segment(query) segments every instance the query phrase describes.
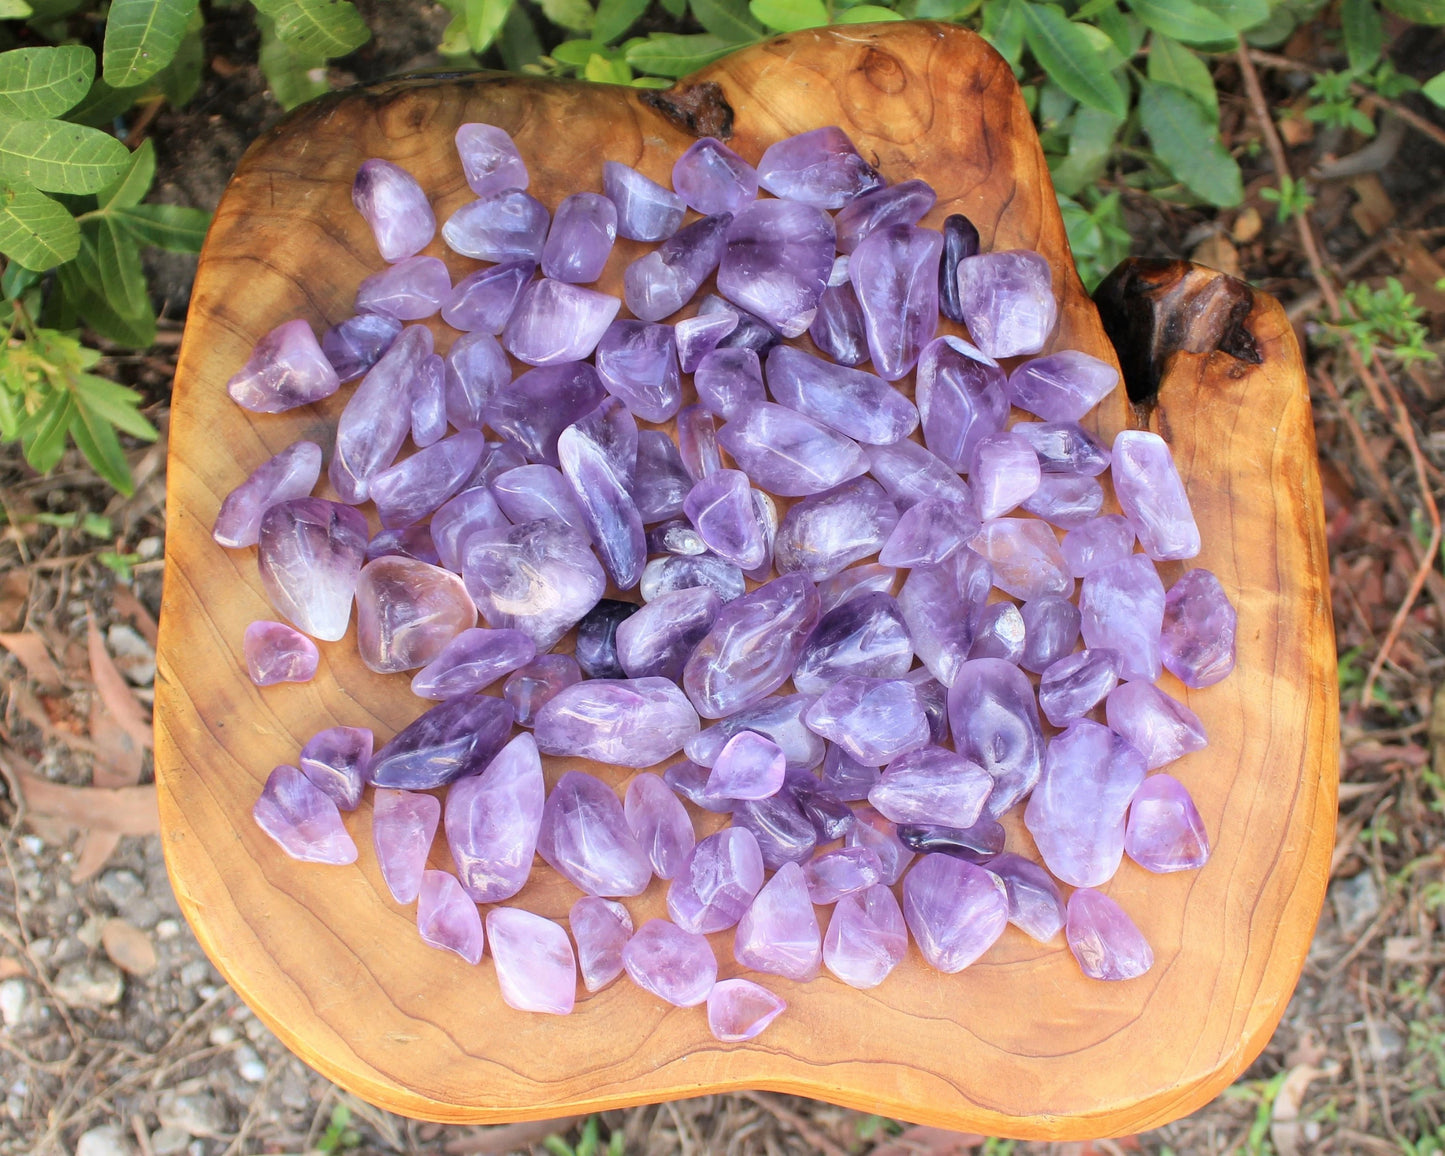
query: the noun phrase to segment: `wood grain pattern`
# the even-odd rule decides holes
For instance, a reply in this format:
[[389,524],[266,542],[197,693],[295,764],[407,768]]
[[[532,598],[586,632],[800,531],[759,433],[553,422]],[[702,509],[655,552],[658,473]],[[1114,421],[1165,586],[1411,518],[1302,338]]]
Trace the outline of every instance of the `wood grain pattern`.
[[[450,142],[457,124],[484,119],[512,132],[531,167],[533,192],[550,207],[576,188],[599,188],[603,159],[620,159],[665,182],[689,135],[636,91],[515,77],[405,81],[318,101],[253,146],[223,199],[203,254],[177,376],[171,432],[167,565],[159,657],[156,760],[167,860],[179,900],[212,960],[269,1027],[319,1071],[372,1102],[411,1116],[473,1123],[538,1118],[737,1088],[797,1092],[904,1119],[1016,1137],[1091,1138],[1155,1126],[1207,1102],[1256,1056],[1282,1013],[1302,964],[1324,892],[1334,828],[1337,711],[1322,518],[1308,401],[1296,343],[1279,305],[1261,295],[1247,321],[1264,361],[1248,367],[1223,354],[1176,354],[1147,422],[1171,440],[1205,537],[1199,564],[1216,571],[1240,610],[1239,667],[1228,681],[1200,693],[1163,681],[1204,719],[1213,744],[1177,765],[1215,839],[1214,860],[1202,871],[1158,878],[1126,864],[1108,888],[1152,940],[1158,962],[1145,978],[1118,985],[1083,980],[1062,941],[1041,947],[1011,928],[982,961],[955,977],[929,971],[915,952],[879,989],[859,993],[825,976],[805,985],[767,978],[791,1007],[760,1039],[742,1046],[714,1042],[700,1010],[665,1007],[624,981],[580,1001],[568,1018],[522,1015],[501,1004],[488,958],[477,968],[419,942],[412,911],[390,901],[371,852],[369,804],[346,818],[362,853],[354,868],[314,868],[287,861],[249,819],[264,778],[322,725],[369,725],[383,740],[423,710],[402,677],[370,674],[355,656],[354,635],[325,646],[314,682],[257,690],[244,676],[240,639],[250,620],[270,616],[251,551],[222,551],[208,536],[221,499],[267,456],[303,436],[325,444],[349,389],[323,405],[274,416],[249,415],[228,402],[223,386],[262,333],[296,315],[323,327],[346,316],[358,281],[379,266],[369,234],[348,200],[353,173],[366,156],[384,156],[411,169],[433,196],[439,220],[470,199]],[[978,37],[932,23],[809,31],[758,45],[705,70],[733,111],[733,147],[754,162],[772,139],[824,124],[840,123],[890,180],[923,177],[941,194],[928,225],[960,210],[979,224],[986,248],[1035,247],[1050,259],[1063,311],[1054,344],[1114,357],[1073,270],[1043,158],[1012,74]],[[540,864],[517,904],[561,918],[578,893]],[[1097,421],[1106,435],[1141,419],[1119,394]],[[617,293],[623,268],[643,247],[620,241],[600,285]],[[661,884],[628,905],[637,923],[663,911]],[[714,937],[723,976],[737,974],[728,933]],[[457,278],[476,264],[446,253],[435,244]],[[549,782],[574,762],[548,759]],[[621,790],[627,772],[598,770]],[[1010,845],[1030,849],[1017,824]],[[439,839],[432,862],[450,863]]]

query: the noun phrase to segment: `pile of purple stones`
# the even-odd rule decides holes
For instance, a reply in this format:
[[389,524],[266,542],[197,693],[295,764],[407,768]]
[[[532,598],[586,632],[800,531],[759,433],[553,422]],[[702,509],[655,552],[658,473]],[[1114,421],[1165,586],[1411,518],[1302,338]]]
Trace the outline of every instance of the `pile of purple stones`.
[[[734,959],[754,972],[806,981],[823,969],[857,989],[881,984],[913,943],[933,968],[956,973],[984,954],[1010,923],[1042,943],[1062,932],[1086,976],[1121,981],[1149,970],[1153,952],[1128,915],[1101,891],[1126,855],[1153,873],[1201,867],[1210,843],[1187,788],[1161,768],[1206,744],[1198,717],[1154,684],[1166,668],[1192,689],[1217,683],[1234,667],[1235,612],[1213,573],[1188,569],[1167,591],[1154,563],[1195,557],[1201,539],[1168,445],[1153,433],[1127,430],[1108,448],[1078,423],[1118,384],[1115,368],[1079,350],[1041,354],[1058,318],[1049,265],[1034,251],[979,252],[979,233],[962,215],[920,228],[937,197],[921,180],[889,185],[836,127],[777,141],[752,165],[716,139],[700,139],[675,162],[671,191],[617,161],[604,164],[604,191],[568,195],[553,212],[528,193],[528,169],[509,135],[492,125],[464,124],[455,140],[474,199],[440,226],[448,247],[483,264],[455,284],[429,246],[437,223],[419,182],[388,160],[367,160],[352,190],[388,267],[361,282],[354,315],[317,338],[306,320],[287,321],[263,338],[227,390],[246,409],[271,414],[318,401],[360,378],[340,417],[327,473],[337,501],[315,496],[324,450],[302,440],[263,464],[222,505],[213,536],[230,549],[257,546],[262,587],[284,622],[252,623],[243,650],[257,685],[312,678],[325,643],[343,638],[355,604],[360,658],[376,673],[412,672],[412,692],[437,703],[379,748],[364,728],[325,729],[269,778],[253,816],[297,860],[344,865],[358,856],[342,818],[371,786],[376,861],[397,903],[415,904],[422,939],[477,964],[488,945],[503,999],[517,1009],[567,1014],[578,980],[594,992],[621,976],[678,1007],[704,1004],[717,1039],[751,1039],[786,1007],[777,994],[746,978],[720,980],[710,935],[734,928]],[[513,905],[538,855],[582,892],[564,926]],[[568,770],[546,791],[548,755],[639,769],[622,797],[593,774]],[[593,289],[618,237],[657,244],[625,267],[623,301]],[[654,876],[667,881],[667,916],[636,927],[621,899],[644,893]],[[1007,850],[1002,816],[1019,805],[1039,861]],[[699,840],[686,802],[729,823]],[[441,355],[424,320],[437,315],[458,334]],[[455,871],[426,867],[439,824]],[[1101,476],[1109,467],[1120,513],[1107,513]],[[971,339],[939,334],[940,316],[965,327]],[[821,356],[785,340],[808,334]]]

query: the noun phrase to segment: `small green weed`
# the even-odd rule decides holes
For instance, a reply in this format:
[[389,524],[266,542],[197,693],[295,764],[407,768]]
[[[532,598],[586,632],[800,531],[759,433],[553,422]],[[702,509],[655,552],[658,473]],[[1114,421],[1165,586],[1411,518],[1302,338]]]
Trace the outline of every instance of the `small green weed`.
[[604,1148],[599,1137],[599,1121],[597,1116],[589,1116],[583,1123],[576,1146],[569,1144],[561,1135],[553,1134],[543,1139],[543,1147],[554,1156],[623,1156],[625,1140],[622,1131],[612,1132]]
[[1405,364],[1436,359],[1436,353],[1424,345],[1430,333],[1423,319],[1426,310],[1416,303],[1415,294],[1406,290],[1398,278],[1388,277],[1382,287],[1376,289],[1363,282],[1350,282],[1341,293],[1342,318],[1322,328],[1321,335],[1326,343],[1351,342],[1363,358],[1369,359],[1377,353]]
[[317,1143],[317,1151],[324,1153],[334,1153],[353,1150],[360,1146],[362,1139],[359,1133],[351,1127],[351,1111],[345,1104],[337,1104],[333,1107],[327,1128]]
[[1315,199],[1308,191],[1303,181],[1297,181],[1287,175],[1281,175],[1279,187],[1267,187],[1260,189],[1259,194],[1263,199],[1275,203],[1277,219],[1281,224],[1305,214],[1314,203]]

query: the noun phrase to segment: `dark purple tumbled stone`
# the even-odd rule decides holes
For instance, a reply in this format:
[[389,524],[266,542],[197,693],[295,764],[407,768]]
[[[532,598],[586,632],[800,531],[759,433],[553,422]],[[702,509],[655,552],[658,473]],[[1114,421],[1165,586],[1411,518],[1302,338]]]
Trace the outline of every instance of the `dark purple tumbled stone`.
[[1105,514],[1094,518],[1068,531],[1060,543],[1061,551],[1073,576],[1080,579],[1095,570],[1127,558],[1133,551],[1135,536],[1133,527],[1123,515]]
[[940,312],[950,320],[960,323],[965,321],[957,271],[959,262],[979,253],[980,241],[978,229],[968,218],[960,214],[950,214],[943,222],[944,249],[939,271]]
[[878,560],[886,565],[904,568],[936,565],[946,560],[970,541],[980,527],[980,520],[971,505],[940,498],[922,500],[903,511],[897,524],[880,551]]
[[437,656],[414,676],[411,683],[411,692],[421,698],[443,700],[483,689],[532,660],[536,654],[535,642],[521,631],[471,628],[456,635]]
[[937,566],[916,568],[911,571],[898,596],[898,603],[908,627],[916,654],[933,676],[945,686],[952,686],[968,656],[993,581],[989,563],[970,548],[959,550]]
[[859,153],[847,135],[838,126],[828,126],[797,134],[775,142],[765,150],[757,168],[758,184],[775,196],[826,209],[838,209],[857,197],[881,187],[885,180]]
[[800,863],[810,858],[818,842],[818,835],[812,820],[795,794],[786,787],[766,799],[739,801],[733,811],[732,824],[747,830],[754,836],[764,864],[774,871],[786,862]]
[[1157,874],[1201,868],[1209,858],[1210,844],[1203,822],[1188,790],[1174,777],[1163,773],[1145,778],[1131,801],[1124,843],[1126,854],[1143,868]]
[[673,440],[660,430],[639,430],[636,473],[631,493],[644,525],[651,525],[682,514],[684,501],[693,481]]
[[888,886],[876,884],[860,892],[842,896],[834,909],[823,943],[823,960],[829,972],[851,987],[865,990],[878,986],[906,956],[908,937],[906,924],[897,900]]
[[824,757],[825,745],[803,722],[803,715],[815,696],[803,694],[770,697],[720,720],[717,724],[702,731],[687,743],[685,750],[691,760],[705,767],[711,766],[727,742],[742,731],[751,731],[774,742],[783,752],[787,769],[791,771],[808,770],[818,765]]
[[584,985],[589,992],[600,991],[623,973],[622,951],[635,930],[630,915],[622,904],[594,896],[583,896],[570,909],[568,921],[577,949],[577,961]]
[[760,890],[738,923],[734,941],[734,957],[741,966],[805,982],[816,975],[821,966],[821,935],[802,869],[797,862],[788,862],[781,865],[771,879]]
[[505,188],[464,205],[455,211],[442,226],[442,235],[448,246],[457,253],[481,260],[502,263],[521,260],[539,261],[549,224],[549,212],[537,199],[518,188]]
[[359,805],[365,785],[370,782],[369,769],[373,754],[374,735],[368,728],[337,726],[318,731],[303,747],[298,761],[301,772],[343,810],[352,811]]
[[914,226],[925,216],[937,201],[937,195],[926,182],[914,179],[862,193],[848,202],[835,216],[839,253],[851,254],[865,237],[877,229],[899,225]]
[[646,603],[677,591],[701,587],[709,588],[725,603],[735,600],[745,592],[746,585],[743,573],[736,565],[710,554],[694,556],[672,556],[653,559],[645,567],[638,589]]
[[628,239],[651,242],[660,241],[675,234],[687,211],[683,198],[630,167],[619,162],[609,160],[603,163],[603,189],[616,207],[618,235]]
[[1209,570],[1197,568],[1185,572],[1168,591],[1165,601],[1161,640],[1162,664],[1188,687],[1197,688],[1211,686],[1225,678],[1234,669],[1237,614],[1218,578]]
[[518,444],[529,459],[557,466],[557,440],[562,430],[596,407],[607,396],[595,369],[588,363],[574,362],[530,370],[498,388],[488,402],[484,414],[485,424],[505,438]]
[[380,748],[369,763],[368,777],[375,786],[427,791],[480,771],[498,754],[510,733],[514,716],[511,706],[497,697],[466,695],[451,699],[430,708]]
[[988,862],[987,869],[1003,881],[1007,893],[1009,922],[1040,943],[1051,941],[1064,926],[1066,915],[1065,905],[1058,886],[1044,868],[1018,855],[1009,853],[996,856]]
[[877,553],[897,525],[897,508],[874,480],[858,477],[826,492],[808,497],[790,507],[779,527],[773,550],[774,564],[780,574],[801,572],[817,582],[838,573],[853,562]]
[[470,274],[457,282],[441,309],[442,320],[456,329],[500,334],[515,310],[523,289],[531,281],[536,269],[536,262],[530,259],[521,259],[497,264]]
[[1002,517],[985,522],[970,544],[972,549],[987,559],[991,566],[995,585],[1009,595],[1028,601],[1052,594],[1066,596],[1073,591],[1073,580],[1063,559],[1055,533],[1045,522],[1032,518]]
[[837,281],[837,266],[835,262],[835,271],[820,297],[817,312],[809,327],[809,336],[822,353],[841,365],[856,366],[869,359],[865,318],[856,293],[844,270],[842,279]]
[[756,838],[749,830],[737,826],[724,829],[699,841],[673,879],[667,893],[668,914],[678,926],[693,933],[709,934],[735,926],[764,883],[764,866]]
[[222,502],[213,529],[213,539],[224,547],[237,548],[255,545],[258,540],[261,520],[266,510],[276,503],[310,496],[319,477],[322,454],[319,444],[299,440],[262,464]]
[[717,274],[717,289],[724,298],[751,312],[786,337],[796,337],[806,331],[814,317],[834,260],[835,232],[832,219],[820,209],[793,201],[770,200],[757,202],[738,212],[728,229],[725,248]]
[[337,422],[335,448],[327,475],[341,500],[355,505],[369,497],[369,480],[392,463],[411,429],[409,394],[411,380],[433,350],[432,332],[421,325],[408,326],[356,388]]
[[920,353],[933,337],[938,323],[938,267],[943,244],[940,232],[911,225],[891,225],[874,230],[860,242],[849,258],[849,277],[861,305],[872,364],[879,375],[892,382],[904,376],[917,363]]
[[1061,728],[1074,719],[1082,717],[1102,702],[1118,684],[1118,657],[1113,651],[1092,649],[1060,658],[1042,672],[1039,693],[1040,708],[1051,725]]
[[877,811],[896,823],[925,823],[966,829],[977,822],[993,786],[993,779],[982,767],[946,748],[929,745],[910,751],[889,762],[880,780],[868,793],[868,801]]
[[577,770],[564,773],[546,799],[536,851],[546,862],[585,893],[607,897],[640,895],[652,878],[651,864],[627,823],[623,807],[612,789],[595,777]]
[[908,872],[903,884],[903,909],[907,924],[925,960],[940,972],[951,973],[963,970],[993,945],[1007,925],[1007,897],[1003,882],[980,866],[946,855],[927,855]]
[[898,838],[907,847],[921,854],[939,854],[951,856],[972,863],[986,863],[1003,850],[1007,838],[1002,825],[995,820],[985,817],[969,827],[961,828],[930,824],[906,823],[897,827]]
[[1149,683],[1140,681],[1123,683],[1109,694],[1106,703],[1106,716],[1109,727],[1132,744],[1145,756],[1147,769],[1154,770],[1208,744],[1202,723],[1192,710]]
[[877,678],[900,678],[907,674],[913,660],[913,646],[902,612],[894,598],[886,593],[877,592],[860,595],[834,608],[821,617],[802,650],[793,677],[795,687],[804,694],[819,694],[843,676],[856,675]]
[[1019,665],[1034,673],[1041,673],[1056,661],[1072,652],[1079,638],[1080,628],[1080,613],[1073,603],[1060,595],[1045,595],[1024,603],[1021,610],[1025,631],[1024,649]]
[[252,812],[254,822],[292,858],[304,862],[343,865],[355,862],[358,850],[345,827],[335,803],[293,766],[281,765],[272,771]]
[[717,441],[730,453],[737,464],[760,488],[784,496],[800,497],[825,491],[865,472],[869,465],[858,443],[789,408],[771,403],[755,403],[744,407],[717,432]]
[[334,394],[340,386],[340,378],[320,346],[308,320],[295,318],[273,329],[257,342],[243,368],[228,380],[227,393],[238,405],[253,412],[279,413],[321,400]]
[[441,802],[433,795],[380,788],[374,791],[372,813],[373,844],[384,881],[397,903],[408,904],[417,900],[429,852],[441,818]]
[[362,313],[347,319],[328,329],[321,339],[321,349],[341,382],[350,381],[362,375],[376,363],[400,333],[404,325],[396,318],[377,313]]
[[590,679],[561,690],[539,710],[535,724],[536,743],[544,753],[589,758],[612,765],[643,767],[654,765],[678,752],[699,729],[698,716],[677,686],[665,678],[650,677],[638,679]]
[[305,633],[325,641],[339,641],[345,633],[367,546],[367,524],[359,512],[347,506],[317,498],[299,498],[273,504],[261,516],[257,560],[263,590],[274,608]]
[[929,742],[931,734],[915,685],[903,679],[879,679],[850,675],[840,679],[827,689],[805,713],[805,723],[816,733],[840,746],[846,753],[861,762],[882,765]]
[[766,401],[761,365],[757,353],[749,348],[716,349],[704,356],[694,370],[694,383],[700,403],[707,409],[725,420],[731,418],[745,405]]
[[665,880],[671,880],[685,864],[696,843],[694,828],[686,809],[663,779],[655,774],[643,773],[634,777],[627,787],[624,802],[626,821],[639,845],[647,856],[654,874]]
[[1146,555],[1134,554],[1123,560],[1093,571],[1083,579],[1079,599],[1082,638],[1087,647],[1113,649],[1120,657],[1120,674],[1123,679],[1151,682],[1158,678],[1162,668],[1160,637],[1164,618],[1165,598],[1163,585],[1153,564]]
[[699,219],[680,230],[652,251],[632,262],[624,272],[624,296],[627,307],[636,317],[644,321],[657,322],[676,312],[692,298],[702,283],[718,266],[724,252],[728,230],[733,220],[731,213],[723,212]]
[[964,662],[949,693],[950,725],[956,751],[984,768],[995,780],[995,788],[986,805],[986,814],[994,819],[1004,814],[1037,784],[1044,762],[1044,743],[1033,686],[1018,667],[999,659],[983,658]]
[[671,326],[628,320],[613,321],[596,347],[596,364],[600,378],[610,393],[619,398],[639,417],[649,422],[663,422],[676,414],[682,398],[676,347]]
[[688,206],[704,214],[736,213],[758,197],[758,175],[756,170],[731,149],[714,137],[704,137],[691,144],[675,163],[672,172],[672,187]]
[[532,868],[544,806],[545,783],[538,751],[531,735],[523,734],[511,740],[479,774],[470,774],[451,785],[446,797],[443,820],[447,841],[461,883],[473,900],[480,903],[496,903],[514,896],[525,885]]
[[960,338],[945,335],[929,343],[920,354],[916,379],[916,400],[925,442],[930,450],[957,472],[970,466],[978,440],[1002,431],[1009,411],[1004,374],[997,364]]
[[1150,946],[1128,915],[1111,899],[1096,890],[1081,888],[1073,893],[1068,901],[1066,931],[1067,942],[1083,972],[1089,978],[1112,981],[1132,979],[1144,974],[1153,966],[1154,957]]
[[636,603],[602,598],[577,624],[574,656],[584,675],[592,679],[618,679],[628,677],[618,655],[617,636],[619,626],[640,609]]
[[353,183],[351,193],[352,202],[371,227],[381,258],[388,262],[396,262],[420,252],[434,238],[436,227],[435,218],[425,192],[415,178],[403,168],[383,159],[371,158],[361,164]]
[[390,529],[411,525],[435,511],[461,488],[481,459],[485,446],[484,436],[480,430],[468,429],[443,440],[374,475],[369,484],[370,496],[375,503],[383,526]]
[[1000,358],[1037,353],[1043,348],[1055,326],[1059,306],[1053,292],[1052,274],[1046,258],[1031,250],[998,250],[961,259],[957,269],[963,320],[974,343],[989,357]]
[[581,671],[573,656],[560,654],[545,654],[539,656],[518,670],[508,678],[503,688],[503,698],[514,707],[517,725],[527,727],[534,726],[536,715],[543,705],[563,689],[581,681]]
[[618,213],[615,205],[607,196],[583,191],[564,198],[557,208],[541,253],[541,266],[545,277],[576,284],[588,284],[598,279],[610,254],[618,232]]
[[890,444],[907,436],[918,425],[917,413],[912,404],[878,375],[828,362],[789,345],[777,345],[768,355],[766,366],[767,385],[775,401],[865,444]]
[[413,256],[361,280],[355,300],[355,308],[358,313],[379,313],[388,314],[403,321],[418,321],[435,315],[451,293],[452,285],[445,264],[436,257]]
[[1026,625],[1019,607],[1012,602],[1003,601],[987,605],[980,617],[977,632],[969,652],[968,658],[996,658],[1017,664],[1023,656],[1026,637]]
[[1038,422],[1017,422],[1009,431],[1028,440],[1035,450],[1043,473],[1095,477],[1108,468],[1112,453],[1096,438],[1074,421]]
[[710,629],[723,604],[715,593],[704,586],[664,594],[618,622],[615,639],[617,659],[625,675],[632,678],[656,676],[679,680],[689,655]]

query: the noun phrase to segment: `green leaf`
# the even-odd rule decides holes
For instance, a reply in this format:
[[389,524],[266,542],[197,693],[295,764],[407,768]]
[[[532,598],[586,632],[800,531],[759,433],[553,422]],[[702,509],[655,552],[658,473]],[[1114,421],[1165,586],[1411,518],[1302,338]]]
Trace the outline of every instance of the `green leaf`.
[[1129,0],[1130,7],[1152,30],[1188,44],[1214,44],[1235,39],[1235,30],[1223,18],[1192,0]]
[[154,316],[148,309],[138,316],[126,316],[114,309],[106,298],[96,250],[83,236],[77,256],[58,270],[62,291],[89,327],[102,336],[118,344],[134,348],[145,348],[154,342],[156,329]]
[[543,13],[552,23],[569,30],[586,33],[591,31],[595,23],[596,15],[590,3],[585,0],[538,0]]
[[129,168],[118,180],[100,193],[98,199],[100,209],[133,207],[141,202],[153,182],[156,166],[153,140],[148,137],[131,155]]
[[113,426],[77,399],[72,399],[73,414],[69,423],[69,431],[73,440],[92,467],[122,495],[130,496],[135,489],[128,463]]
[[592,32],[593,38],[605,44],[612,42],[621,37],[646,10],[650,0],[599,0]]
[[1383,45],[1383,21],[1374,0],[1341,0],[1340,17],[1350,69],[1357,71],[1364,71],[1372,67],[1380,55]]
[[1423,94],[1438,106],[1445,107],[1445,72],[1440,72],[1423,85],[1421,90]]
[[3,273],[0,273],[0,295],[7,301],[13,301],[39,283],[42,274],[38,271],[29,269],[18,262],[12,260],[6,264]]
[[1122,118],[1126,114],[1127,104],[1125,92],[1111,72],[1111,61],[1082,26],[1069,21],[1061,9],[1053,5],[1026,2],[1019,5],[1023,10],[1025,37],[1032,54],[1057,85],[1081,103]]
[[467,37],[473,53],[481,53],[491,45],[502,29],[514,5],[514,0],[466,0],[465,11]]
[[627,49],[626,58],[631,66],[639,71],[669,77],[682,77],[727,53],[733,47],[717,37],[709,34],[689,35],[667,34],[654,34],[647,40]]
[[537,62],[543,54],[543,47],[531,18],[522,5],[512,4],[496,44],[505,66],[509,71],[518,72],[525,66]]
[[79,228],[70,212],[58,202],[24,183],[0,183],[0,252],[17,264],[36,271],[43,271],[72,259],[78,250],[80,242]]
[[706,31],[730,43],[738,44],[751,43],[764,35],[761,26],[751,17],[746,0],[688,0],[692,14]]
[[76,374],[71,383],[79,401],[118,428],[141,440],[152,441],[158,436],[157,430],[139,410],[143,398],[135,391],[93,374]]
[[88,92],[94,77],[94,54],[88,47],[73,45],[57,47],[20,48],[0,54],[0,119],[40,119],[58,116],[75,106]]
[[0,19],[26,19],[33,15],[34,9],[24,0],[0,0]]
[[584,67],[589,59],[603,47],[597,41],[590,39],[576,39],[562,42],[553,49],[550,54],[552,58],[563,64],[578,68]]
[[181,107],[188,103],[199,89],[205,64],[205,53],[203,37],[204,22],[198,9],[192,19],[176,53],[171,62],[153,78],[152,83],[158,87],[165,99],[175,107]]
[[66,431],[73,413],[72,397],[68,391],[56,390],[47,396],[41,406],[21,424],[20,437],[26,461],[40,473],[48,473],[59,461],[64,451]]
[[687,12],[687,0],[659,0],[663,9],[675,18],[681,20]]
[[143,269],[141,265],[139,247],[131,236],[109,218],[99,220],[95,243],[103,290],[107,300],[119,314],[129,317],[138,317],[150,308]]
[[1412,22],[1434,26],[1445,25],[1445,0],[1382,0],[1386,8]]
[[749,10],[754,18],[768,28],[782,32],[789,32],[828,25],[828,11],[822,0],[749,0]]
[[130,154],[121,141],[100,130],[53,120],[24,120],[0,123],[0,180],[23,181],[46,191],[77,194],[98,192],[118,178],[130,163]]
[[274,20],[276,35],[301,58],[328,60],[347,55],[369,40],[371,34],[364,21],[353,5],[345,0],[252,0],[257,10]]
[[1070,196],[1095,183],[1103,174],[1123,119],[1088,107],[1080,107],[1074,113],[1069,137],[1068,154],[1052,166],[1053,181],[1057,191]]
[[1241,173],[1237,164],[1220,142],[1217,129],[1201,106],[1183,91],[1172,86],[1145,81],[1138,104],[1140,122],[1150,139],[1155,154],[1176,178],[1192,192],[1209,203],[1223,207],[1238,205],[1243,197]]
[[837,16],[835,23],[842,25],[895,21],[899,21],[905,18],[898,13],[888,8],[870,4],[861,4],[845,10]]
[[198,0],[112,0],[106,22],[102,57],[103,71],[109,84],[116,88],[134,87],[149,79],[167,65],[175,55],[192,15],[196,11]]
[[1141,21],[1131,13],[1124,13],[1116,4],[1112,3],[1098,13],[1093,23],[1109,37],[1120,54],[1126,59],[1132,59],[1141,49],[1147,31]]
[[282,108],[289,110],[330,90],[323,57],[301,54],[276,34],[273,22],[261,14],[258,19],[261,29],[261,43],[259,53],[259,64],[273,95]]
[[1200,0],[1203,7],[1218,16],[1236,32],[1242,32],[1259,26],[1271,18],[1271,7],[1270,0]]
[[174,252],[195,253],[200,252],[212,215],[204,210],[174,205],[142,204],[116,211],[116,221],[140,243]]
[[1017,73],[1022,55],[1025,29],[1024,0],[984,0],[980,33]]
[[595,52],[586,63],[583,72],[584,78],[595,83],[628,84],[633,80],[633,72],[624,59],[611,59]]
[[1216,127],[1218,123],[1218,96],[1212,76],[1206,64],[1191,50],[1168,37],[1156,32],[1152,34],[1147,73],[1150,80],[1172,85],[1190,95],[1207,111]]

